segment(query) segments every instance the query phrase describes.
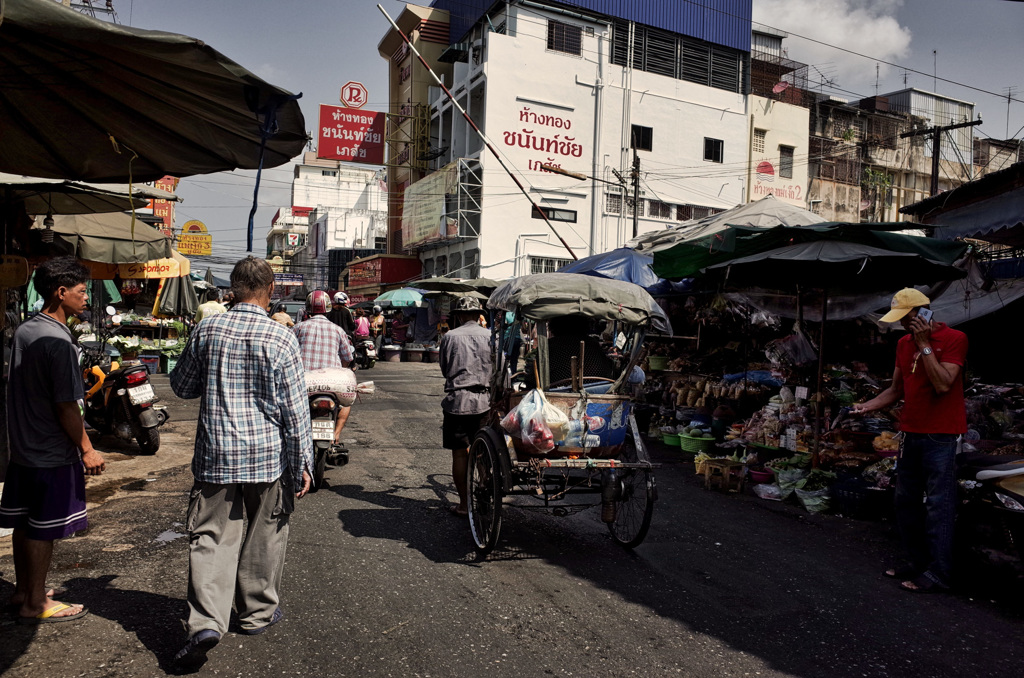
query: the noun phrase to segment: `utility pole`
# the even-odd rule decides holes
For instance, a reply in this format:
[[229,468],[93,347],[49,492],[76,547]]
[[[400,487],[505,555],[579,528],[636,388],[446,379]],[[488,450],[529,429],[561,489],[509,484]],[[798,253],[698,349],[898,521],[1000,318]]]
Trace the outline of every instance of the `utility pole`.
[[632,238],[638,237],[639,201],[640,173],[640,160],[634,143],[633,154],[632,172],[631,175],[634,195],[633,202],[633,213]]
[[982,124],[980,117],[978,120],[923,129],[904,133],[899,136],[904,138],[927,135],[930,134],[932,138],[932,161],[930,191],[930,196],[938,195],[940,149],[942,133],[953,130],[966,127],[971,127]]

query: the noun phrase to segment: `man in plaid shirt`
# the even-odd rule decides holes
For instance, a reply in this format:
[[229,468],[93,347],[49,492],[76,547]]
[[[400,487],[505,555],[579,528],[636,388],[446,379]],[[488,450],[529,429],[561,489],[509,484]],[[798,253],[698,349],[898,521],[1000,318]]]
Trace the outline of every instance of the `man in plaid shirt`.
[[205,319],[193,332],[169,381],[179,398],[202,398],[192,466],[195,482],[190,497],[186,528],[189,533],[188,642],[175,658],[183,666],[197,667],[227,629],[233,601],[242,634],[258,635],[285,616],[279,605],[279,590],[285,558],[289,519],[296,499],[309,491],[313,462],[311,425],[304,373],[297,341],[291,331],[267,317],[274,280],[272,268],[263,260],[249,257],[237,263],[230,276],[236,302],[229,312]]
[[[349,367],[353,359],[353,346],[344,330],[327,317],[333,307],[327,292],[317,290],[308,295],[306,301],[306,319],[294,327],[293,331],[299,343],[304,368],[308,371],[321,369]],[[347,406],[339,408],[335,426],[333,443],[337,445],[342,431],[349,416],[351,408]]]

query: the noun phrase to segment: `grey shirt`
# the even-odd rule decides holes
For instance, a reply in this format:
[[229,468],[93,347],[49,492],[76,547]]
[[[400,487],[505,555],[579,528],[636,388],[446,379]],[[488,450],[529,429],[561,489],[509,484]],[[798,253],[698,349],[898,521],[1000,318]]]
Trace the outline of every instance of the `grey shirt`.
[[27,466],[41,468],[57,467],[74,463],[80,459],[80,450],[60,425],[54,404],[79,401],[84,398],[83,381],[79,361],[79,352],[67,327],[44,313],[40,313],[20,325],[14,333],[7,396],[7,418],[12,462]]
[[473,322],[469,322],[445,334],[440,344],[439,359],[441,371],[445,378],[446,395],[441,404],[443,411],[450,414],[463,415],[481,414],[489,410],[489,394],[487,390],[492,366],[490,331]]

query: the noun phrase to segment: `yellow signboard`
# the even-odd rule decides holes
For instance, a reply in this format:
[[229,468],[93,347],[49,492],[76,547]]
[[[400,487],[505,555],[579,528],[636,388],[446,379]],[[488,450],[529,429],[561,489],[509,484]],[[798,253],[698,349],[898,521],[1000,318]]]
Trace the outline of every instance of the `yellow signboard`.
[[25,257],[14,255],[4,255],[0,257],[0,287],[6,288],[13,287],[18,287],[27,283],[29,279],[29,268],[28,261]]
[[195,220],[191,220],[184,224],[176,246],[179,252],[185,255],[200,256],[212,254],[212,236],[208,234],[207,228],[201,221]]

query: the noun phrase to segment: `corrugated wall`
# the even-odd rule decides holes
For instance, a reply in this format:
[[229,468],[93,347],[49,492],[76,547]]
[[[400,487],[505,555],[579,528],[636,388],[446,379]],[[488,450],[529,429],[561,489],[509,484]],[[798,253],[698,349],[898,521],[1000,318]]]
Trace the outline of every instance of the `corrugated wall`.
[[[709,42],[749,52],[751,35],[752,0],[558,0],[558,4],[590,11],[663,29]],[[456,42],[471,28],[487,9],[496,4],[504,4],[493,0],[434,0],[431,6],[451,13],[450,29],[451,41]]]

